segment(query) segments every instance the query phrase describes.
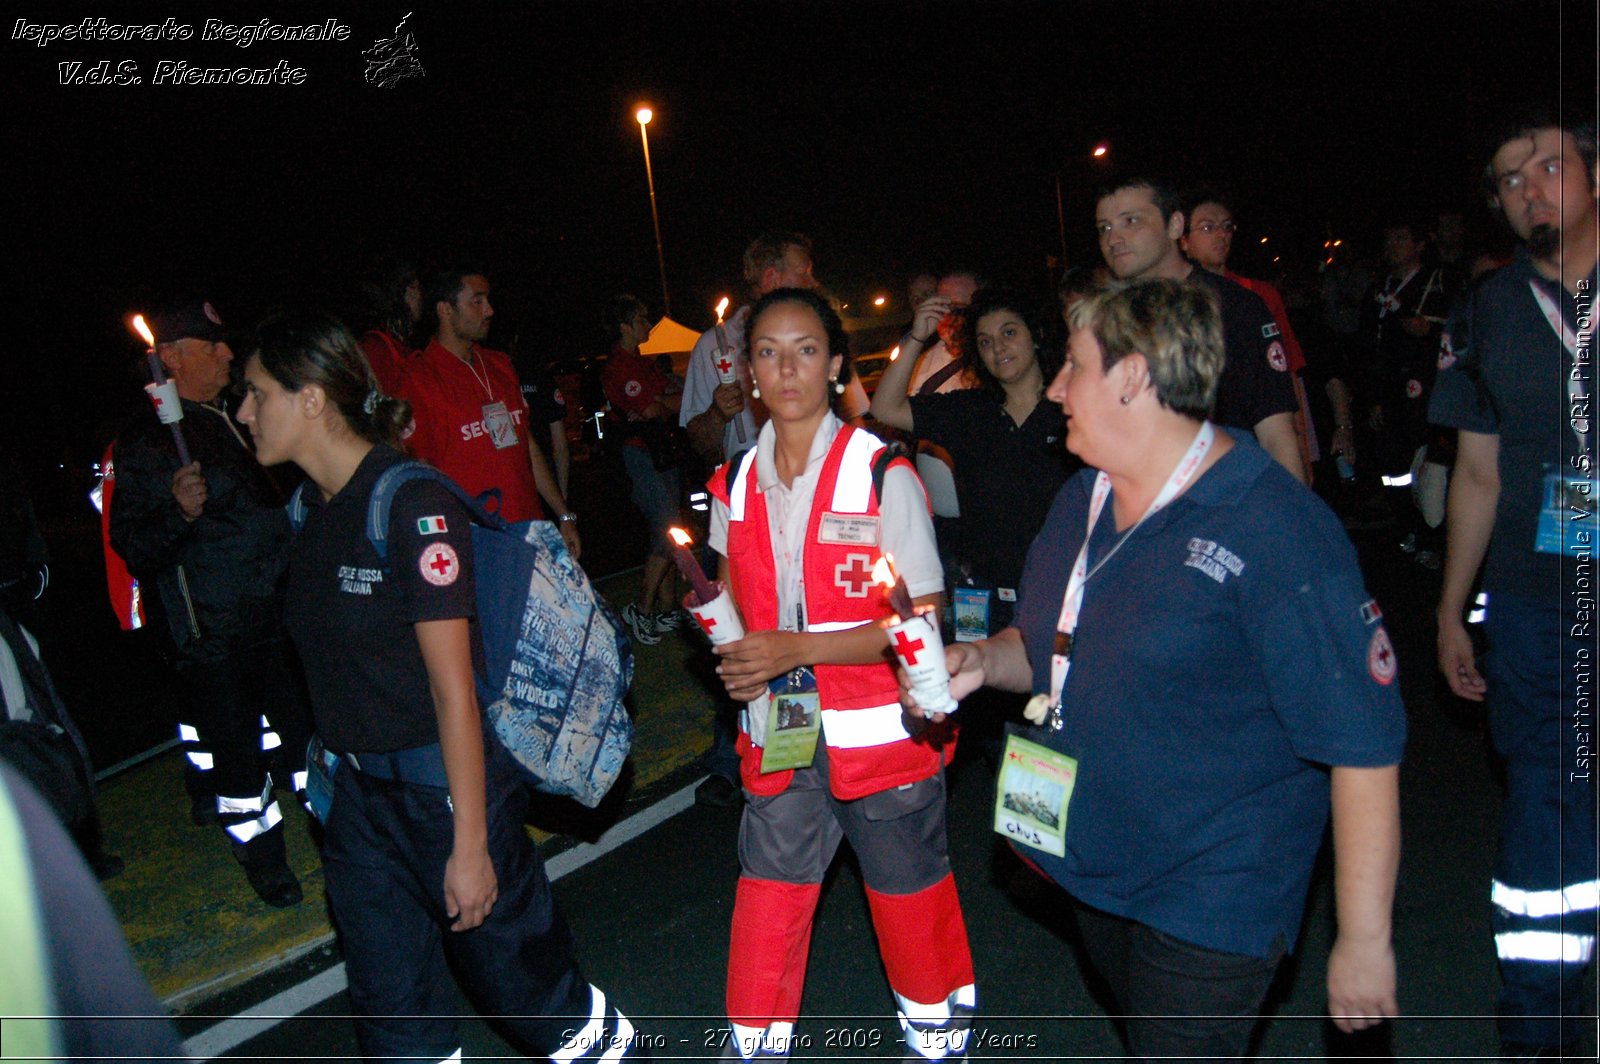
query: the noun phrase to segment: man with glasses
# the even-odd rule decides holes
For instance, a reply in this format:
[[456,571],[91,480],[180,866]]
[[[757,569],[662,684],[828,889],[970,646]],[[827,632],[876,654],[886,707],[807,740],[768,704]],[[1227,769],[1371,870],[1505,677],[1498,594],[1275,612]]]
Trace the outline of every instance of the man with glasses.
[[[1221,195],[1210,189],[1191,193],[1185,212],[1189,229],[1179,242],[1186,256],[1202,269],[1236,282],[1258,296],[1271,313],[1286,356],[1299,407],[1295,425],[1303,461],[1307,468],[1320,456],[1302,375],[1306,366],[1303,350],[1292,328],[1286,306],[1276,287],[1266,281],[1247,278],[1228,269],[1227,264],[1237,227],[1231,207]],[[1329,397],[1335,408],[1334,450],[1353,455],[1348,391],[1340,381],[1336,389],[1330,381]]]

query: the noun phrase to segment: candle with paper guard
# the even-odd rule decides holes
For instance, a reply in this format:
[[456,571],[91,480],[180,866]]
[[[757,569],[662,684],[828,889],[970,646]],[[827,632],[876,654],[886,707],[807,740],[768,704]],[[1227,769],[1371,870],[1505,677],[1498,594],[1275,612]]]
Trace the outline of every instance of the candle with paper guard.
[[890,606],[900,618],[909,618],[914,614],[913,604],[904,583],[893,566],[892,555],[885,552],[874,565],[872,571],[872,581],[886,589]]
[[673,558],[683,576],[691,583],[696,600],[695,605],[704,605],[718,596],[718,590],[706,577],[701,567],[687,548],[693,543],[691,537],[681,528],[674,527],[667,530],[674,544]]
[[147,365],[153,381],[144,387],[156,409],[159,420],[168,425],[171,430],[181,465],[188,466],[191,461],[185,438],[179,423],[183,416],[181,401],[175,384],[167,379],[157,353],[153,334],[142,314],[134,314],[129,326],[146,344]]
[[[714,365],[722,386],[736,382],[735,366],[723,325],[723,317],[730,303],[728,296],[723,296],[715,306],[716,321],[714,326],[717,339],[717,348]],[[746,436],[743,421],[736,416],[734,423],[737,437],[740,442],[746,442]]]

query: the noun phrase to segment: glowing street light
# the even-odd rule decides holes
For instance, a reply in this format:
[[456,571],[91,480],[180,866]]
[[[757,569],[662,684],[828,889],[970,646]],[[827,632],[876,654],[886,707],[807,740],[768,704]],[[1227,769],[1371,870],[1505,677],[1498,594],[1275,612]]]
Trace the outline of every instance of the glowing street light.
[[670,301],[664,263],[664,253],[648,145],[647,126],[653,117],[653,110],[646,106],[640,106],[634,115],[640,129],[654,231],[661,285],[663,313],[667,316],[671,315]]
[[887,302],[887,297],[881,295],[874,298],[872,302],[875,307],[881,308],[885,306]]
[[[1067,244],[1065,230],[1063,184],[1062,171],[1058,169],[1055,176],[1055,186],[1058,221],[1058,233],[1060,245],[1060,265],[1062,270],[1066,270],[1067,256]],[[1092,149],[1089,155],[1092,160],[1103,162],[1109,155],[1110,147],[1108,142],[1099,142]]]
[[1109,152],[1109,145],[1105,143],[1100,143],[1091,151],[1091,156],[1097,159],[1104,158]]

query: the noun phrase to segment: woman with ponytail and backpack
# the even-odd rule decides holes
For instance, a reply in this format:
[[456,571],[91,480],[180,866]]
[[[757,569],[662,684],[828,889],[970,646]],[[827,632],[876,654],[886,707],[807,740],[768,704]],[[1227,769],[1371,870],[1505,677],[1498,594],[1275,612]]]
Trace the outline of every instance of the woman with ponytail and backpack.
[[476,635],[470,515],[445,486],[428,478],[409,481],[396,492],[389,520],[387,561],[379,556],[364,528],[370,493],[382,472],[406,459],[395,443],[411,412],[405,402],[384,396],[350,332],[329,316],[279,315],[261,323],[245,371],[247,396],[238,416],[251,432],[262,464],[292,461],[307,474],[306,520],[293,545],[284,619],[305,666],[320,743],[337,758],[325,823],[324,862],[328,899],[342,940],[361,1050],[368,1059],[447,1059],[460,1052],[445,961],[449,957],[470,1000],[501,1023],[522,1052],[581,1062],[623,1045],[630,1060],[643,1055],[630,1024],[581,973],[537,851],[523,828],[528,792],[499,743],[485,733],[473,675],[483,652]]

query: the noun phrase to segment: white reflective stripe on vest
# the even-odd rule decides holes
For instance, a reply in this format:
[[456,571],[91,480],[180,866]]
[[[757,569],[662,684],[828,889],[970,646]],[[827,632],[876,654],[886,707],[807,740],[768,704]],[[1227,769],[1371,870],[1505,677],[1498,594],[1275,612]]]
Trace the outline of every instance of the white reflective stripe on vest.
[[261,740],[261,747],[262,751],[269,751],[277,748],[282,745],[281,739],[276,732],[268,730],[262,733]]
[[871,622],[858,620],[852,621],[824,622],[812,623],[807,625],[807,630],[813,632],[831,632],[848,630],[860,627]]
[[1508,886],[1498,881],[1492,881],[1491,900],[1494,905],[1509,913],[1537,918],[1600,909],[1600,880],[1575,884],[1558,890],[1526,891]]
[[910,737],[903,724],[903,710],[898,702],[888,705],[850,710],[822,710],[821,715],[824,735],[829,746],[840,748],[859,748],[883,745]]
[[753,447],[739,459],[739,466],[729,492],[730,521],[744,521],[748,490],[748,478],[752,475],[757,451]]
[[308,770],[300,770],[292,773],[292,788],[297,792],[303,792],[307,789],[308,779]]
[[604,1032],[605,998],[601,990],[591,984],[591,1013],[585,1026],[555,1052],[551,1053],[551,1060],[559,1064],[570,1064],[579,1057],[584,1055],[588,1049],[598,1044]]
[[214,766],[214,759],[212,753],[191,751],[185,754],[189,761],[200,771],[211,771]]
[[441,1059],[437,1064],[448,1064],[453,1061],[460,1061],[462,1058],[462,1050],[458,1047],[454,1052],[445,1058]]
[[1503,932],[1495,936],[1498,957],[1502,960],[1577,963],[1588,963],[1594,955],[1595,936],[1539,931]]
[[262,798],[258,797],[238,798],[218,795],[217,800],[218,812],[223,814],[246,813],[258,813],[262,812],[266,804]]
[[831,502],[831,511],[839,513],[864,513],[868,511],[872,488],[872,464],[876,455],[885,446],[882,441],[868,432],[858,431],[851,435],[842,456]]
[[199,742],[200,738],[198,730],[193,726],[188,724],[180,723],[178,726],[178,735],[181,742]]
[[246,843],[277,826],[283,819],[277,802],[274,800],[267,808],[261,817],[238,824],[229,826],[225,829],[237,842]]

